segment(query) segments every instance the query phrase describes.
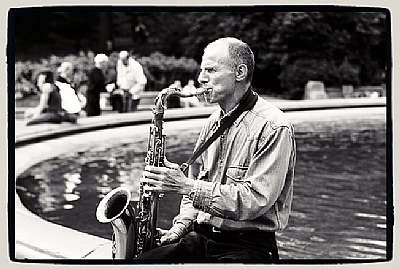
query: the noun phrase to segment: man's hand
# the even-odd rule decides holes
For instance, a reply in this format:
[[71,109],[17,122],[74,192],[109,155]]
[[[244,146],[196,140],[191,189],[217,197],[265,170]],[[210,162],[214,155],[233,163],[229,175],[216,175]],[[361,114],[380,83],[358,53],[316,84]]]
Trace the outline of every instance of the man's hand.
[[106,87],[107,92],[111,93],[115,88],[115,84],[113,83],[109,83],[111,84],[107,84]]
[[171,193],[188,194],[194,185],[194,180],[186,177],[180,169],[178,164],[169,162],[165,158],[165,167],[156,167],[147,165],[142,177],[140,182],[145,183],[144,189],[149,191]]
[[158,228],[157,231],[158,231],[161,238],[160,237],[160,241],[161,245],[165,245],[171,243],[177,242],[179,240],[180,236],[171,229],[170,230],[166,230]]

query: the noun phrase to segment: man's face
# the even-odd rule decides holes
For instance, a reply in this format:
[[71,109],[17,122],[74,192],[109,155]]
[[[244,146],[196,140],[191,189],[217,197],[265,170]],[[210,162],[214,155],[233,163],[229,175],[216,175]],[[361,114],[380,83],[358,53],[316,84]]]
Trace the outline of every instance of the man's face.
[[211,46],[206,49],[202,57],[201,70],[198,79],[198,81],[203,88],[209,89],[208,93],[204,94],[205,100],[210,103],[217,103],[221,106],[226,106],[227,103],[234,102],[233,97],[232,97],[235,90],[235,73],[229,63],[228,52],[228,48],[227,44],[219,43]]
[[67,78],[72,78],[73,76],[73,67],[68,66],[65,70],[65,74]]
[[128,62],[129,56],[125,56],[127,57],[121,57],[121,60],[124,65],[128,65]]

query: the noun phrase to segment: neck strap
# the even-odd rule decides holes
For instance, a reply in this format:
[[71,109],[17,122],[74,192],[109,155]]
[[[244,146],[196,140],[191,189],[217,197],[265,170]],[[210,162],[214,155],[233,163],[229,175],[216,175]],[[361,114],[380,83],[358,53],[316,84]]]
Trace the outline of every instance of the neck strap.
[[239,103],[238,107],[229,115],[223,118],[220,125],[209,138],[200,145],[186,163],[183,163],[180,167],[184,173],[190,165],[193,164],[196,159],[216,140],[226,129],[230,127],[233,123],[244,111],[251,110],[254,106],[258,99],[258,95],[252,91],[251,86],[244,95]]

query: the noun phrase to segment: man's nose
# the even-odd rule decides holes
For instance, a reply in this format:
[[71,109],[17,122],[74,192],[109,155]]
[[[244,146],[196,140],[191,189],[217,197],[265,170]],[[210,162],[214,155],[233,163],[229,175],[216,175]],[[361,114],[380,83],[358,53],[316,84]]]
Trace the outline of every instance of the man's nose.
[[204,71],[200,71],[197,81],[201,84],[203,84],[208,82],[208,78],[204,73]]

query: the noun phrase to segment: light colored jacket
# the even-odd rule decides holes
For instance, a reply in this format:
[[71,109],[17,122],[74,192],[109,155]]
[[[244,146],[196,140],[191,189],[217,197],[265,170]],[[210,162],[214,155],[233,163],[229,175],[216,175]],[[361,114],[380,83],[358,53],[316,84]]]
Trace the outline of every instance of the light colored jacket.
[[129,91],[132,95],[132,99],[140,99],[140,95],[144,90],[145,86],[147,83],[147,79],[143,71],[143,69],[139,62],[138,62],[132,58],[129,58],[128,65],[124,65],[121,60],[118,60],[117,65],[117,78],[116,83],[120,89]]
[[[202,155],[189,169],[189,177],[196,178],[200,172],[208,171],[208,178],[204,180],[195,180],[194,195],[190,199],[188,195],[183,196],[179,215],[174,218],[172,230],[181,235],[187,232],[187,229],[196,219],[198,223],[208,224],[224,230],[252,230],[276,231],[287,227],[293,195],[293,184],[296,153],[293,127],[286,118],[283,112],[267,101],[259,97],[257,102],[253,109],[243,112],[236,120]],[[210,116],[207,123],[201,131],[196,147],[207,138],[212,129],[216,127],[221,117],[221,109]]]
[[62,109],[71,114],[78,113],[81,111],[81,104],[79,99],[74,90],[69,83],[64,83],[56,80],[55,84],[60,90],[61,99],[61,103]]

